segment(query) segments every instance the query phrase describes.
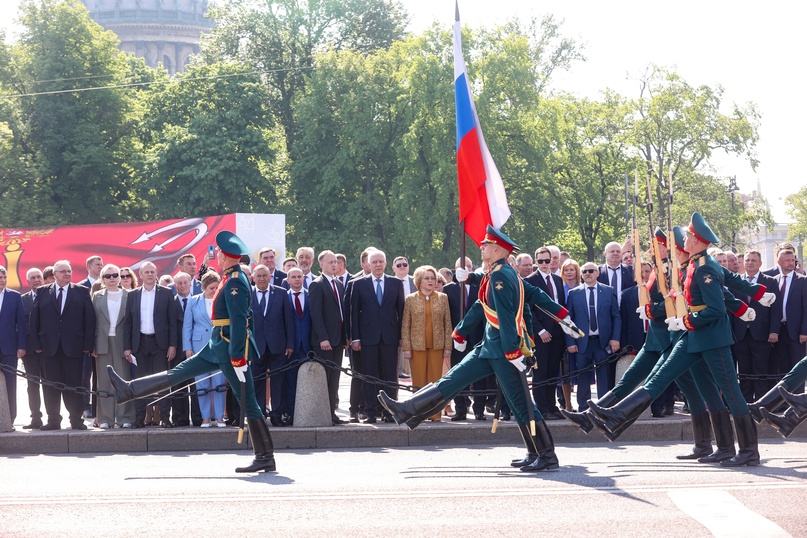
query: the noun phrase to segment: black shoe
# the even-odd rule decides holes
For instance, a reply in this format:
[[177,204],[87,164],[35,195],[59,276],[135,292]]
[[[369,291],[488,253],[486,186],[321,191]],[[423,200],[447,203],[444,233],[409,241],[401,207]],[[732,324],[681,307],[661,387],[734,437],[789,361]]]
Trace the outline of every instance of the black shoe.
[[23,426],[23,429],[40,429],[43,427],[43,423],[40,421],[34,421],[28,425]]
[[275,461],[273,455],[273,443],[264,418],[258,419],[247,419],[248,428],[254,451],[254,458],[251,464],[245,467],[236,468],[236,473],[260,472],[258,471],[272,472],[276,471]]
[[773,414],[764,407],[760,407],[759,411],[764,419],[784,438],[788,438],[795,428],[807,418],[806,416],[799,419],[791,408],[788,407],[783,414]]
[[173,428],[173,424],[171,422],[167,421],[161,421],[160,423],[160,427],[168,429],[169,428]]
[[558,411],[548,411],[544,416],[545,420],[564,420],[564,416]]
[[133,424],[133,428],[139,429],[145,427],[145,422],[144,418],[139,418],[135,420]]
[[86,430],[89,428],[82,422],[80,423],[76,423],[71,426],[71,429],[76,430]]
[[738,417],[734,417],[734,424],[739,450],[736,456],[727,460],[720,462],[720,466],[729,467],[754,466],[760,465],[760,457],[758,447],[756,424],[750,414]]
[[180,421],[182,422],[178,422],[174,423],[174,426],[177,427],[190,427],[190,422],[186,421]]
[[676,458],[680,460],[687,460],[704,458],[712,454],[711,436],[712,430],[709,413],[705,412],[697,414],[692,414],[691,419],[693,431],[694,446],[690,452],[686,454],[677,455]]
[[390,416],[383,416],[381,420],[385,423],[395,423],[394,419]]
[[453,417],[450,418],[450,421],[458,422],[461,421],[466,421],[467,419],[467,414],[463,413],[463,414],[456,413]]
[[364,421],[365,424],[375,424],[377,421],[377,417],[375,416],[367,416],[367,417]]
[[782,385],[778,387],[778,391],[786,403],[792,408],[795,413],[796,417],[800,419],[807,415],[807,393],[801,394],[794,394],[790,392]]
[[734,443],[734,433],[728,409],[724,409],[720,411],[709,413],[715,440],[717,447],[713,453],[705,457],[697,459],[699,463],[718,463],[733,458],[736,454]]
[[760,425],[763,421],[763,417],[760,411],[760,408],[764,407],[770,412],[775,412],[784,402],[784,400],[779,392],[779,386],[785,387],[781,381],[770,390],[756,401],[748,404],[749,410],[754,420]]
[[[509,413],[501,413],[500,420],[503,421],[510,421],[511,419],[511,414]],[[483,417],[480,419],[477,415],[477,420],[486,420],[484,415],[480,415]]]
[[332,421],[333,425],[347,424],[347,421],[340,419],[337,415],[333,414],[332,417]]
[[614,433],[628,422],[639,417],[645,409],[651,406],[654,399],[644,387],[637,389],[622,400],[613,407],[605,407],[596,402],[588,401],[589,409],[593,415],[597,416],[608,431]]
[[39,429],[42,431],[51,431],[60,430],[61,428],[60,424],[52,423],[48,423],[44,425],[42,425]]
[[125,381],[116,373],[111,365],[107,365],[107,371],[117,403],[125,403],[140,397],[155,394],[167,389],[170,390],[171,386],[166,372],[154,374],[129,381]]
[[410,399],[401,402],[391,399],[383,390],[379,392],[377,398],[387,413],[392,416],[395,422],[399,424],[405,424],[411,431],[425,420],[443,410],[450,401],[444,397],[433,383],[429,383],[414,393]]
[[270,417],[270,421],[273,427],[280,427],[284,426],[284,425],[281,418],[274,417]]
[[523,458],[511,460],[510,466],[520,468],[532,464],[539,457],[537,449],[530,433],[528,425],[519,424],[518,427],[528,453]]
[[673,416],[675,412],[674,406],[668,406],[664,408],[664,415],[667,416]]
[[356,413],[351,412],[350,414],[349,421],[351,423],[359,423],[359,421],[358,414]]
[[560,412],[562,416],[579,427],[586,434],[590,433],[594,426],[591,422],[588,417],[588,413],[584,412],[570,412],[565,410],[561,410]]
[[[481,421],[485,421],[486,420],[486,416],[483,414],[475,414],[475,420]],[[502,416],[501,420],[505,420]],[[508,419],[506,420],[509,420],[509,416]]]
[[531,436],[538,455],[538,457],[530,464],[519,468],[523,472],[537,472],[552,471],[560,469],[558,459],[554,451],[554,442],[545,420],[535,422],[536,430],[536,434]]
[[368,416],[366,413],[362,412],[361,411],[358,415],[358,417],[359,421],[363,423],[364,422],[367,420]]

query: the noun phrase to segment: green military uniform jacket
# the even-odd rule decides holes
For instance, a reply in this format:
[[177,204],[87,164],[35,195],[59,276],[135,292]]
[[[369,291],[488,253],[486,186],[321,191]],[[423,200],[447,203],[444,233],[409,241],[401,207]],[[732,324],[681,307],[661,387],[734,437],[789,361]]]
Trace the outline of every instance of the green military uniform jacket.
[[251,307],[252,300],[250,283],[237,265],[225,270],[222,280],[213,299],[212,322],[214,329],[210,342],[210,347],[216,359],[219,364],[229,363],[233,366],[242,366],[255,357],[259,356],[256,344],[252,334],[251,325],[252,314]]

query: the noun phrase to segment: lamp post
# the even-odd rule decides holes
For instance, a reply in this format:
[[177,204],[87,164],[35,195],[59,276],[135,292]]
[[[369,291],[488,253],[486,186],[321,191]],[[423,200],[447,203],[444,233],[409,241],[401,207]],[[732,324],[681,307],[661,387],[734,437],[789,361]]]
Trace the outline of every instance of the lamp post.
[[735,240],[736,240],[735,219],[735,192],[739,191],[736,181],[736,176],[728,177],[729,184],[727,190],[731,196],[731,206],[732,228],[732,232],[731,247],[732,251],[736,253]]

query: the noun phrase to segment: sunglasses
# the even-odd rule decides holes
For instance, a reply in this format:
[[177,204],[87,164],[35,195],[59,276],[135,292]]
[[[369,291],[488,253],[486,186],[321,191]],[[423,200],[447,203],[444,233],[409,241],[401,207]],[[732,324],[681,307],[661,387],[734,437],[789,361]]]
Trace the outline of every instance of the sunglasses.
[[581,273],[586,274],[595,273],[596,271],[596,269],[586,269],[581,271],[583,272]]
[[131,274],[121,274],[120,277],[123,278],[131,278]]
[[407,263],[399,263],[395,265],[397,266],[395,267],[400,268],[407,267],[410,265]]
[[103,275],[103,278],[108,279],[112,279],[117,278],[120,276],[119,273],[113,273],[111,274],[107,274]]
[[537,259],[535,260],[536,264],[548,264],[552,261],[549,259]]

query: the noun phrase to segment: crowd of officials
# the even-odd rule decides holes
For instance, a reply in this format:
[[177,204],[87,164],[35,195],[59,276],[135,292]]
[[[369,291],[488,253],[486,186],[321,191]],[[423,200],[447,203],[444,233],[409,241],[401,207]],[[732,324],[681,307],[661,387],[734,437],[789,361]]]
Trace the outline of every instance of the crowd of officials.
[[[452,282],[452,269],[423,265],[412,271],[405,256],[394,257],[389,275],[386,253],[370,246],[361,253],[361,271],[351,275],[344,255],[301,246],[294,256],[281,260],[274,249],[262,248],[255,259],[242,259],[242,269],[253,284],[251,325],[260,356],[250,357],[256,397],[274,427],[293,425],[297,370],[289,365],[311,352],[338,367],[347,359],[355,371],[381,381],[377,384],[354,377],[351,381],[347,421],[337,415],[340,369],[326,369],[332,423],[394,421],[376,399],[381,388],[397,399],[397,382],[411,377],[412,386],[421,387],[437,380],[482,340],[482,327],[468,338],[470,345],[462,352],[453,348],[451,334],[461,319],[461,303],[470,306],[478,296],[477,286]],[[177,274],[158,276],[155,265],[146,261],[137,270],[104,263],[99,255],[86,259],[87,278],[74,284],[72,264],[63,259],[42,270],[33,267],[25,273],[30,291],[21,295],[6,288],[6,270],[0,266],[0,355],[3,364],[16,368],[20,359],[26,372],[66,386],[110,391],[106,368],[109,364],[127,380],[164,371],[199,351],[210,340],[212,302],[222,279],[207,257],[199,270],[193,254],[179,256]],[[588,337],[573,341],[546,312],[533,307],[531,327],[537,361],[531,375],[533,400],[546,420],[562,420],[560,409],[585,411],[593,383],[602,395],[616,384],[615,362],[606,359],[617,352],[636,353],[643,345],[649,324],[637,314],[639,300],[630,245],[607,244],[602,265],[576,262],[552,244],[509,259],[519,276],[568,309],[574,324],[587,330]],[[752,297],[738,297],[756,309],[757,317],[749,321],[732,316],[735,343],[732,350],[744,398],[750,403],[762,397],[804,356],[807,339],[807,282],[791,244],[780,245],[776,266],[762,272],[760,252],[709,252],[720,264],[751,282],[763,284],[778,296],[772,308],[757,308]],[[203,376],[153,405],[145,399],[123,404],[46,384],[27,383],[31,422],[23,427],[54,431],[62,427],[62,401],[72,429],[87,429],[85,418],[100,429],[181,426],[224,427],[238,418],[237,402],[227,392],[223,373]],[[492,375],[468,388],[472,398],[463,395],[430,418],[437,422],[443,415],[453,421],[484,420],[494,405],[496,382]],[[651,406],[653,416],[672,415],[676,396],[674,385]],[[16,374],[4,368],[12,419],[16,418]],[[651,265],[642,264],[642,281],[651,277]],[[503,420],[510,417],[505,403],[500,410]],[[474,263],[467,257],[462,265],[472,271]]]

